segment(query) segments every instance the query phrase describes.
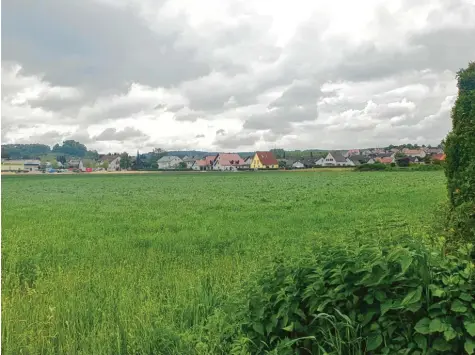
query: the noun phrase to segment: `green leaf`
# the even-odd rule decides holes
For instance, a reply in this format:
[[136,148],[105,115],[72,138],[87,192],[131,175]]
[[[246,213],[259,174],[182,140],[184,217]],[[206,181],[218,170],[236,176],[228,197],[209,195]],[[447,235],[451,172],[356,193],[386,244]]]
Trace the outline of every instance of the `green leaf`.
[[368,337],[367,346],[367,351],[372,351],[378,348],[382,343],[383,339],[381,335],[382,334],[377,334]]
[[401,303],[401,305],[406,305],[411,304],[417,302],[421,299],[422,293],[422,288],[420,285],[417,289],[412,291],[408,293]]
[[430,333],[429,326],[431,322],[429,318],[424,318],[420,320],[419,320],[415,326],[414,328],[416,332],[420,333],[425,335]]
[[381,316],[382,316],[386,313],[391,309],[393,305],[392,301],[387,301],[389,302],[382,303],[380,306],[381,312]]
[[450,325],[449,328],[444,331],[444,337],[446,341],[449,341],[455,338],[457,334]]
[[465,342],[464,348],[468,355],[471,355],[475,353],[475,341],[472,340],[467,338]]
[[412,258],[410,254],[404,254],[406,255],[402,255],[399,259],[399,262],[401,266],[402,271],[400,272],[404,274],[412,263]]
[[291,324],[283,328],[282,329],[289,332],[292,332],[294,327],[294,323],[292,322]]
[[260,323],[254,323],[253,326],[254,331],[255,331],[260,334],[263,335],[264,335],[264,328],[262,324]]
[[451,308],[451,310],[458,313],[464,313],[467,311],[467,307],[459,300],[457,299],[452,303]]
[[475,337],[475,322],[472,322],[464,321],[464,324],[465,328],[470,335],[470,336]]
[[432,296],[437,297],[442,297],[445,293],[445,291],[444,290],[439,288],[435,285],[432,284],[428,286],[431,291]]
[[432,348],[439,351],[447,351],[451,349],[451,347],[444,338],[437,338],[432,344]]
[[444,325],[439,318],[434,318],[436,319],[431,320],[429,327],[429,333],[440,332],[444,331]]
[[458,297],[462,300],[469,302],[473,300],[473,297],[467,293],[463,293]]
[[414,340],[418,346],[418,348],[424,351],[427,349],[427,338],[421,334],[416,334],[414,338]]

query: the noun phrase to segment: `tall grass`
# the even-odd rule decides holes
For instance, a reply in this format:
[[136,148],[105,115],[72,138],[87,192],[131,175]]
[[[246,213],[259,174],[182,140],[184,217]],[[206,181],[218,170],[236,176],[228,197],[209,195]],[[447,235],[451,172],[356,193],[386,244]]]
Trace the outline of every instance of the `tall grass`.
[[275,172],[271,173],[79,176],[15,176],[2,178],[2,351],[6,354],[211,354],[227,353],[223,343],[232,324],[225,324],[223,315],[227,306],[235,300],[244,282],[278,256],[298,259],[309,253],[322,235],[358,239],[358,235],[379,238],[406,233],[424,233],[429,213],[445,197],[444,178],[441,172],[402,174],[387,173],[303,172],[296,174]]

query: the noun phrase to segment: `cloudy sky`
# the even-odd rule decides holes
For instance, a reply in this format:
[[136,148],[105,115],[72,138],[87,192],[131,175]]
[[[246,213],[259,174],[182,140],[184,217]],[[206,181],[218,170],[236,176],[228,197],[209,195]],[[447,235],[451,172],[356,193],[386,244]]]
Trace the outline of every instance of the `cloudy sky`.
[[75,139],[100,152],[148,150],[153,148],[240,151],[275,148],[302,149],[309,148],[342,149],[403,143],[438,144],[450,128],[450,110],[457,94],[455,72],[475,58],[475,0],[281,0],[207,0],[203,2],[192,0],[2,0],[2,94],[2,143],[44,143],[52,145],[65,139]]

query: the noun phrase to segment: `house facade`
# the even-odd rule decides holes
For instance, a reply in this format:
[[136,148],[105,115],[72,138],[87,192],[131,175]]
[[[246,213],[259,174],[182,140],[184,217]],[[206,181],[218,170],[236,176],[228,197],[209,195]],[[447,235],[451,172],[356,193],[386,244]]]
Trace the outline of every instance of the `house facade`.
[[406,155],[406,156],[413,157],[423,158],[427,155],[425,151],[422,149],[410,149],[406,148],[402,150],[402,153]]
[[259,151],[257,152],[256,152],[253,158],[251,165],[251,169],[278,169],[278,162],[276,158],[274,156],[272,152],[269,152]]
[[174,169],[178,168],[179,163],[183,161],[177,156],[164,156],[159,159],[158,159],[157,163],[158,169]]
[[354,166],[354,164],[350,159],[346,158],[339,152],[334,151],[328,153],[324,160],[324,166]]
[[25,160],[24,163],[24,170],[29,171],[38,171],[40,167],[41,163],[41,161],[39,160]]
[[1,171],[5,172],[24,171],[25,167],[24,162],[23,160],[3,160],[1,164]]
[[109,162],[108,169],[107,167],[107,171],[119,171],[120,169],[120,156],[116,156],[118,157],[112,157],[112,158]]
[[82,160],[70,160],[68,163],[68,168],[72,170],[73,169],[77,169],[81,171],[85,171],[85,168]]
[[213,163],[213,170],[226,171],[236,171],[245,167],[244,159],[235,153],[219,153],[216,157]]

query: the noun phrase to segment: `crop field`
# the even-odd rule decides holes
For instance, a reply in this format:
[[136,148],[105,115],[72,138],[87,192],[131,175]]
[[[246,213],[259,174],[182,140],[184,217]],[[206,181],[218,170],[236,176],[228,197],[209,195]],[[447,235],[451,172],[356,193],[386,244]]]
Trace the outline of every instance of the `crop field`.
[[219,335],[227,325],[222,320],[227,307],[238,297],[243,284],[276,257],[297,258],[302,256],[323,236],[357,241],[363,234],[365,238],[387,238],[404,234],[425,234],[436,205],[446,198],[445,176],[441,171],[427,172],[379,172],[375,173],[329,172],[185,173],[127,175],[7,176],[2,178],[2,354],[220,354],[223,339]]

